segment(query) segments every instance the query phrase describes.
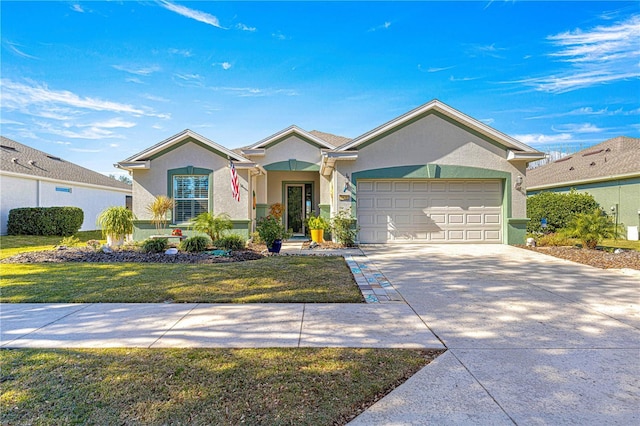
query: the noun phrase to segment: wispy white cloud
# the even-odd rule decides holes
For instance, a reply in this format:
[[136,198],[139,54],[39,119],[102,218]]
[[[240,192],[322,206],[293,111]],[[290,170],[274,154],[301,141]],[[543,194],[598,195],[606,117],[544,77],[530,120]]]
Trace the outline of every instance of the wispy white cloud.
[[228,69],[232,68],[232,64],[228,62],[224,61],[226,62],[218,63],[213,64],[221,66],[224,70],[228,70]]
[[493,44],[482,45],[476,44],[470,46],[467,50],[467,55],[472,58],[479,57],[490,57],[498,59],[504,59],[504,55],[501,53],[507,50],[506,48],[496,46],[494,42]]
[[449,81],[454,82],[456,82],[471,81],[480,79],[480,77],[454,77],[453,75],[449,77]]
[[31,59],[40,59],[36,57],[28,54],[24,52],[20,49],[17,47],[23,48],[25,47],[17,43],[9,41],[5,41],[4,43],[9,51],[21,57]]
[[182,80],[187,81],[202,81],[203,79],[202,75],[196,74],[189,74],[178,73],[174,74],[174,76]]
[[424,72],[431,73],[435,73],[452,69],[456,67],[457,66],[439,67],[431,67],[425,68],[420,64],[419,63],[418,68],[419,70]]
[[104,121],[96,122],[89,124],[83,124],[77,126],[79,127],[83,127],[106,128],[130,128],[136,126],[136,123],[130,121],[126,121],[118,117],[114,118]]
[[297,96],[298,94],[295,90],[289,89],[278,89],[266,88],[266,89],[247,87],[211,87],[212,90],[225,92],[241,97],[262,97],[279,95],[290,96]]
[[368,32],[374,32],[380,30],[386,30],[390,28],[392,24],[391,22],[387,21],[384,22],[384,23],[377,26],[373,27],[368,30]]
[[168,10],[183,16],[218,28],[225,29],[225,28],[221,26],[217,17],[208,13],[188,8],[187,7],[163,0],[159,0],[158,3],[163,7]]
[[79,13],[84,13],[85,11],[82,7],[81,5],[76,3],[77,4],[73,4],[70,6],[71,10],[72,10]]
[[558,49],[547,56],[557,59],[561,63],[566,63],[571,66],[567,69],[562,69],[552,75],[523,79],[520,83],[533,87],[537,90],[553,93],[562,93],[602,84],[610,83],[622,80],[640,78],[640,66],[637,62],[640,58],[640,50],[637,43],[640,38],[640,15],[634,15],[623,21],[601,26],[586,30],[578,29],[554,35],[548,36],[547,40]]
[[272,37],[277,39],[280,40],[286,40],[289,38],[282,33],[283,32],[278,31],[271,34]]
[[569,123],[571,124],[566,124],[554,126],[551,129],[557,132],[566,132],[582,134],[587,133],[599,133],[604,131],[604,130],[591,123],[579,123],[581,124]]
[[17,121],[14,120],[0,119],[0,125],[24,125],[24,123]]
[[160,67],[155,65],[142,67],[132,67],[120,65],[111,65],[114,69],[136,75],[145,76],[151,75],[152,73],[160,71],[161,69]]
[[538,133],[534,133],[532,134],[522,134],[512,135],[515,139],[529,145],[534,144],[547,144],[563,142],[567,142],[572,140],[572,135],[568,133],[564,133],[547,135]]
[[250,27],[242,23],[237,23],[239,24],[236,24],[235,28],[244,31],[253,32],[257,31],[257,28],[255,27]]
[[192,51],[188,49],[182,49],[170,48],[169,51],[169,53],[173,55],[177,55],[185,57],[192,57],[193,55]]
[[149,94],[143,94],[142,97],[148,100],[159,102],[169,102],[169,99],[164,98],[160,96]]
[[594,115],[611,116],[621,116],[640,115],[640,108],[636,108],[631,110],[626,110],[621,107],[610,111],[608,107],[598,109],[591,107],[581,107],[568,111],[527,117],[526,119],[546,119],[570,116],[590,116]]

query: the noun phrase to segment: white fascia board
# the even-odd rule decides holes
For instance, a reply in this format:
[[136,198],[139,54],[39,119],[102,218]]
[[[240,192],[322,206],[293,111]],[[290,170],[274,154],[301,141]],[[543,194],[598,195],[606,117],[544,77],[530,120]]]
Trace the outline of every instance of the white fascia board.
[[258,148],[256,149],[243,149],[241,150],[244,156],[259,156],[261,157],[266,155],[266,150],[263,148]]
[[148,160],[146,161],[126,162],[122,162],[114,164],[114,167],[126,170],[131,170],[150,169],[150,161]]
[[330,151],[322,152],[322,161],[320,173],[324,176],[328,176],[332,171],[335,167],[336,161],[353,161],[357,160],[358,156],[358,152],[356,151],[342,152]]
[[570,187],[570,186],[609,181],[623,179],[627,179],[636,177],[640,177],[640,172],[634,172],[618,175],[613,175],[594,178],[589,178],[585,179],[553,183],[533,186],[527,186],[527,190],[532,190],[530,191],[562,187]]
[[546,154],[539,152],[525,152],[509,150],[508,152],[507,159],[508,161],[515,160],[519,160],[534,161],[546,158]]
[[119,188],[107,186],[93,184],[74,181],[70,181],[50,178],[33,175],[29,175],[12,172],[4,171],[0,171],[0,175],[25,179],[39,181],[49,182],[57,184],[64,185],[89,188],[96,189],[106,190],[123,193],[131,195],[132,189]]
[[273,142],[277,140],[285,138],[291,135],[297,134],[307,139],[311,140],[317,144],[328,149],[336,148],[323,140],[304,130],[294,125],[292,125],[260,141],[255,144],[248,147],[249,150],[260,148],[263,148]]

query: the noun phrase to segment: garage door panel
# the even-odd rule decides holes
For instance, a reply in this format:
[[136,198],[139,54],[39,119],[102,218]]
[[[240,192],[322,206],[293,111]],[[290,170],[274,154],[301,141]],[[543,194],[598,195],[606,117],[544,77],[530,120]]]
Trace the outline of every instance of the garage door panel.
[[409,179],[405,180],[358,180],[357,204],[358,218],[360,229],[360,241],[365,242],[415,241],[432,242],[486,242],[499,243],[502,239],[502,183],[498,180],[422,180]]

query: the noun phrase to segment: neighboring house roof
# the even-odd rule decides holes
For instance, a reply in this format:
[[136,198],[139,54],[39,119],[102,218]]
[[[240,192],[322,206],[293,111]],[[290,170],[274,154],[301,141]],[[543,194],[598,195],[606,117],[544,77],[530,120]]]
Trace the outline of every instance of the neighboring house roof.
[[510,150],[508,159],[519,159],[532,161],[543,158],[543,154],[507,135],[477,120],[472,118],[437,100],[433,100],[408,112],[366,133],[347,142],[336,149],[338,151],[343,151],[356,149],[360,146],[374,140],[407,124],[416,119],[431,113],[437,113],[487,137],[503,145]]
[[32,176],[51,180],[80,183],[131,191],[130,185],[67,161],[60,158],[4,137],[0,137],[0,171],[8,174]]
[[640,138],[632,138],[620,136],[578,152],[564,157],[552,163],[527,171],[527,190],[533,190],[591,182],[604,181],[628,177],[640,176]]
[[181,132],[166,139],[116,164],[116,167],[125,169],[148,168],[150,160],[156,156],[160,155],[165,151],[188,140],[190,138],[195,140],[200,143],[208,149],[237,162],[246,163],[253,165],[252,162],[244,157],[239,153],[232,150],[228,149],[189,129],[186,129]]

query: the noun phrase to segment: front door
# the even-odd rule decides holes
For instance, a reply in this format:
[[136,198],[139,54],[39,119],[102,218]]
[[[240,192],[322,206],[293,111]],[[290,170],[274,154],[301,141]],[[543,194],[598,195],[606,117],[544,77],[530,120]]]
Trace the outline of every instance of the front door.
[[287,229],[290,229],[296,235],[304,235],[306,230],[305,227],[305,220],[311,212],[312,200],[312,184],[286,184],[285,188],[286,194],[286,212],[285,216]]

